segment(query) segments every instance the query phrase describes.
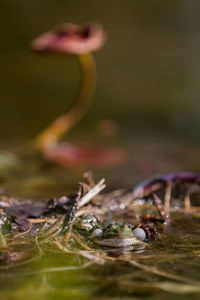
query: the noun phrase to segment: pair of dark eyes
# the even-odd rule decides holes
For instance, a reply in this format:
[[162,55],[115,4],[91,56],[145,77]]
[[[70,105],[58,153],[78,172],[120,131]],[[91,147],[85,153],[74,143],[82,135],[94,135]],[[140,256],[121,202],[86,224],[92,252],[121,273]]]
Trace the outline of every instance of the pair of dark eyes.
[[[106,229],[113,229],[112,225],[108,225]],[[128,228],[131,228],[131,225],[128,224],[128,226],[127,224]],[[121,227],[120,225],[119,227]]]

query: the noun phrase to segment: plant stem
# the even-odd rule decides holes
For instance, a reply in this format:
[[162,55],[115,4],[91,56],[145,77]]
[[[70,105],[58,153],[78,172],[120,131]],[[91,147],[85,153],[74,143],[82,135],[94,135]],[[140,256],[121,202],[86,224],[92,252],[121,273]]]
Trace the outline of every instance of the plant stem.
[[4,248],[5,246],[6,248],[7,244],[6,240],[1,230],[1,227],[0,229],[0,242]]
[[62,115],[55,120],[35,138],[35,144],[38,150],[43,150],[48,147],[55,145],[60,138],[83,117],[88,108],[95,90],[96,86],[96,68],[94,60],[91,54],[81,55],[77,56],[81,67],[82,73],[82,82],[79,94],[79,96],[75,102],[67,113]]

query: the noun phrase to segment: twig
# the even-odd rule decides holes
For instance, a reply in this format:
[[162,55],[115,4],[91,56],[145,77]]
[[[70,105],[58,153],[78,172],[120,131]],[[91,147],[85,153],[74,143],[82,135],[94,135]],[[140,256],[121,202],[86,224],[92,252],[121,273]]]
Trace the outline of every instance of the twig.
[[18,238],[20,236],[22,236],[30,232],[32,228],[32,224],[29,220],[29,227],[27,231],[21,232],[18,233],[13,236],[13,239]]
[[104,183],[105,181],[105,179],[101,179],[89,192],[80,199],[78,206],[78,208],[80,208],[90,202],[90,200],[102,191],[106,186]]
[[100,215],[104,215],[105,213],[102,209],[95,207],[84,207],[80,209],[76,212],[75,217],[76,218],[77,218],[85,214],[91,214]]
[[66,242],[68,239],[72,231],[73,224],[76,217],[76,215],[75,215],[78,208],[78,206],[82,193],[83,189],[83,185],[81,184],[79,184],[79,187],[76,198],[75,197],[74,203],[71,210],[69,217],[69,219],[66,226],[67,231],[66,232],[64,240]]
[[55,234],[59,233],[62,229],[63,228],[62,226],[64,221],[66,217],[66,214],[63,215],[57,220],[55,224],[53,224],[43,235],[42,233],[42,237],[46,237],[53,234],[53,233]]
[[172,188],[172,182],[168,181],[166,184],[166,190],[164,200],[164,205],[166,212],[169,212],[170,207],[170,203]]
[[0,240],[2,244],[3,247],[7,247],[7,243],[5,238],[2,233],[1,228],[0,229]]
[[190,197],[189,193],[187,193],[184,198],[184,204],[186,213],[187,212],[189,212],[191,208],[191,204]]
[[86,250],[91,250],[91,249],[88,245],[83,242],[82,241],[80,237],[76,234],[72,233],[72,236],[76,242],[79,242],[77,243],[81,245],[80,246]]
[[198,285],[199,287],[199,282],[194,281],[187,278],[183,277],[173,274],[158,270],[157,268],[153,266],[154,267],[144,265],[137,262],[133,260],[130,260],[129,263],[130,264],[134,266],[147,272],[149,272],[156,275],[167,278],[174,280],[183,282],[191,284]]
[[54,223],[59,219],[55,218],[40,218],[42,219],[38,218],[29,218],[28,220],[32,223],[36,224],[39,223],[45,223],[46,222],[50,223]]
[[166,222],[169,221],[169,215],[167,211],[166,212],[165,208],[163,204],[155,192],[154,194],[153,192],[153,196],[155,204],[161,216],[163,217]]
[[[105,258],[95,254],[95,255],[91,253],[90,249],[90,247],[88,251],[76,250],[71,250],[66,247],[60,243],[56,238],[54,242],[55,243],[57,247],[65,252],[75,254],[80,255],[90,260],[94,260],[92,261],[98,264],[102,264],[101,265],[105,263]],[[80,242],[80,240],[78,241],[77,239],[77,242]]]

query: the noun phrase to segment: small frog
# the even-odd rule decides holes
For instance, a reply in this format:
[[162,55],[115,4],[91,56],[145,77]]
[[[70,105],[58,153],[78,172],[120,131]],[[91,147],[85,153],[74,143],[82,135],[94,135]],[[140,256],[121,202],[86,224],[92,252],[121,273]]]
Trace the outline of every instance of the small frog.
[[101,228],[99,227],[93,230],[92,234],[92,238],[95,243],[105,246],[110,247],[126,247],[134,245],[143,244],[143,241],[135,235],[130,225],[127,224],[114,221],[110,221],[112,222],[107,222],[102,224]]

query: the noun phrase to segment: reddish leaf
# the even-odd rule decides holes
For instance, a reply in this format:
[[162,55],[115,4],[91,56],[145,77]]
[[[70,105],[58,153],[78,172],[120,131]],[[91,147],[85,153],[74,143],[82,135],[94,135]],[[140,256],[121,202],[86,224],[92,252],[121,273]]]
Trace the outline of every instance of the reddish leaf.
[[127,154],[123,150],[118,148],[102,149],[96,147],[84,146],[79,146],[71,145],[66,143],[62,143],[58,145],[45,150],[44,155],[45,159],[49,161],[55,162],[64,166],[72,165],[86,165],[102,167],[107,166],[112,166],[124,163],[127,158]]

